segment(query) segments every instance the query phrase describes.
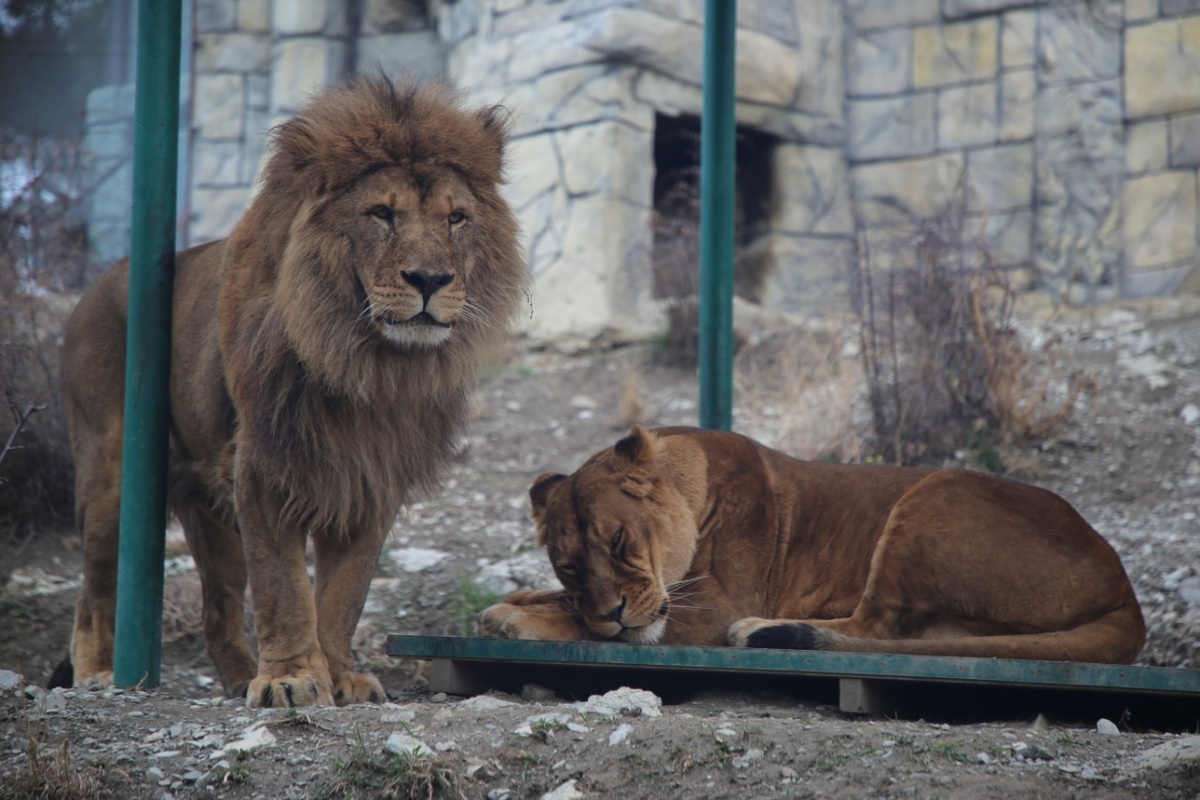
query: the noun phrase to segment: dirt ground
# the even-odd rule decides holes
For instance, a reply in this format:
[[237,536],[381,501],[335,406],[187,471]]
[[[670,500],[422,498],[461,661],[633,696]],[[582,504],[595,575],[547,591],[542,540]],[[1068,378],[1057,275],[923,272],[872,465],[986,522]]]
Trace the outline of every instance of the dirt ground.
[[[633,419],[653,425],[696,423],[695,372],[656,365],[651,344],[569,353],[517,344],[506,365],[483,377],[471,432],[455,475],[439,496],[405,511],[386,550],[358,634],[358,656],[385,682],[390,704],[304,711],[255,711],[221,698],[198,631],[198,584],[180,543],[171,542],[162,686],[154,690],[37,690],[66,651],[79,572],[78,540],[70,530],[47,532],[0,550],[9,580],[0,593],[0,796],[144,798],[457,797],[794,798],[1200,798],[1200,727],[1156,730],[1118,716],[1110,727],[1086,708],[1069,718],[1034,713],[973,715],[968,702],[959,721],[846,715],[816,700],[775,692],[709,688],[668,702],[629,690],[590,703],[530,686],[521,696],[492,694],[471,698],[436,694],[426,686],[427,664],[390,660],[382,648],[387,633],[462,635],[487,596],[553,581],[543,554],[534,548],[525,492],[544,469],[569,470],[618,437]],[[1003,452],[1005,467],[1068,498],[1117,548],[1140,596],[1151,634],[1139,664],[1200,668],[1200,308],[1192,301],[1158,301],[1056,314],[1032,313],[1026,340],[1061,385],[1076,368],[1095,380],[1098,394],[1045,443]],[[750,349],[739,361],[734,428],[807,458],[857,437],[864,411],[853,399],[854,340],[826,331],[782,334],[777,321],[759,317],[740,326]],[[800,369],[777,354],[809,355],[820,348],[822,369]]]

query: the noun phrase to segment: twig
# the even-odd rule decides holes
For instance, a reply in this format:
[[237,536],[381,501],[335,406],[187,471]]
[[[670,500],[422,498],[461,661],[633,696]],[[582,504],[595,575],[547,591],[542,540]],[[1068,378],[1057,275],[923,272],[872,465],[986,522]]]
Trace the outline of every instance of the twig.
[[17,412],[16,406],[11,407],[16,418],[16,423],[12,432],[2,450],[0,450],[0,463],[2,463],[7,455],[11,452],[23,448],[15,444],[16,440],[22,429],[28,420],[33,414],[46,408],[45,405],[36,406],[31,404],[25,408],[24,412]]

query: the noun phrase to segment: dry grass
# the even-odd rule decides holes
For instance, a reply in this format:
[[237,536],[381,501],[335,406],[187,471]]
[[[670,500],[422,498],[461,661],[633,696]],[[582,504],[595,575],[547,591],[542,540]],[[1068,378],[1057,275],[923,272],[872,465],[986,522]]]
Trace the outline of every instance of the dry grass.
[[45,733],[31,716],[24,702],[26,688],[22,682],[17,691],[18,715],[24,732],[25,757],[12,780],[0,781],[0,800],[33,798],[49,800],[85,800],[97,796],[100,785],[98,770],[94,767],[77,765],[72,760],[67,742],[63,740],[59,745],[51,745],[44,740]]
[[875,448],[885,461],[896,463],[937,463],[962,450],[970,452],[980,466],[1002,472],[1001,449],[1048,437],[1076,410],[1077,401],[1094,390],[1088,377],[1074,373],[1063,384],[1060,372],[1046,370],[1047,352],[1036,358],[1021,341],[1014,312],[1018,294],[1004,269],[997,267],[985,246],[968,226],[960,201],[932,219],[916,221],[912,227],[877,239],[871,248],[865,236],[860,243],[860,284],[855,310]]
[[735,367],[736,410],[739,427],[755,438],[803,459],[856,462],[868,460],[872,456],[868,419],[863,396],[863,380],[860,366],[847,346],[844,334],[835,329],[816,331],[797,329],[773,336],[740,354]]
[[82,143],[74,140],[35,139],[0,135],[0,298],[0,391],[3,405],[12,412],[0,415],[0,442],[17,430],[20,412],[32,406],[45,409],[22,425],[14,438],[15,447],[0,464],[0,538],[12,538],[39,524],[69,518],[73,476],[64,419],[59,401],[58,362],[62,325],[73,302],[69,298],[95,275],[87,259],[84,229],[77,211],[83,191]]

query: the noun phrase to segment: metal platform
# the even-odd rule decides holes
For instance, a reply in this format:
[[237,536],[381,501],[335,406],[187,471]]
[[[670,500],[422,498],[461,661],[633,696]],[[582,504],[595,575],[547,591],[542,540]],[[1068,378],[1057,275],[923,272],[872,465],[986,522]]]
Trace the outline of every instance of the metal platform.
[[431,690],[457,694],[474,694],[493,689],[516,692],[526,683],[539,683],[567,696],[582,696],[622,685],[653,689],[669,700],[712,688],[778,691],[836,704],[845,712],[972,719],[1013,718],[1040,712],[1066,717],[1123,719],[1132,726],[1195,730],[1200,723],[1200,670],[1062,662],[756,649],[725,647],[693,647],[581,642],[568,643],[393,635],[388,638],[387,651],[390,656],[432,660]]

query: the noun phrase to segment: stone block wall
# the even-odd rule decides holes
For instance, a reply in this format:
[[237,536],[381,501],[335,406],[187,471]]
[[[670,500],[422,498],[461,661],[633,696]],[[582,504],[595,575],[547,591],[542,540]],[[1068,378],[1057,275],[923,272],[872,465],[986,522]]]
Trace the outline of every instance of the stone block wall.
[[406,72],[436,77],[444,72],[443,48],[422,3],[412,0],[363,0],[353,3],[337,0],[195,0],[196,29],[191,148],[192,169],[188,242],[194,244],[226,236],[250,199],[262,161],[268,130],[291,115],[314,90],[355,72],[381,70],[391,75]]
[[[1175,0],[739,0],[737,42],[737,124],[771,142],[759,203],[766,209],[743,253],[756,278],[737,282],[755,300],[775,309],[805,313],[838,307],[870,245],[955,207],[995,261],[1014,270],[1029,285],[1075,302],[1200,289],[1200,2]],[[195,0],[189,239],[193,244],[226,235],[253,192],[266,132],[317,87],[359,69],[446,76],[478,103],[504,103],[513,113],[508,196],[520,214],[536,285],[525,327],[534,337],[589,337],[607,330],[642,336],[663,324],[652,272],[656,129],[663,118],[693,118],[701,112],[703,0]],[[114,131],[97,98],[96,141]]]

